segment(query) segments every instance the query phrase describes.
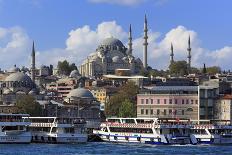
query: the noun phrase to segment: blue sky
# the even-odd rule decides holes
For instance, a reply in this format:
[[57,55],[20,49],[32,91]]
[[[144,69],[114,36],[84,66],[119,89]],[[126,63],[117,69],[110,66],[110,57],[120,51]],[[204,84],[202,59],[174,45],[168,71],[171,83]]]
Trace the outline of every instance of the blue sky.
[[[121,28],[118,32],[123,35],[115,35],[125,43],[127,38],[124,33],[127,33],[129,24],[132,24],[135,49],[135,55],[141,58],[141,46],[140,44],[143,31],[143,22],[144,14],[147,13],[151,37],[150,46],[151,56],[150,65],[156,68],[167,68],[166,63],[160,61],[168,61],[168,44],[170,44],[171,39],[176,40],[181,39],[174,44],[174,51],[176,45],[176,59],[185,59],[184,53],[186,49],[184,45],[188,34],[192,34],[193,46],[196,52],[194,62],[197,67],[201,66],[204,62],[210,65],[219,65],[226,69],[230,69],[230,61],[226,59],[224,55],[232,53],[231,45],[232,27],[231,17],[232,11],[232,1],[228,0],[137,0],[0,0],[0,28],[9,35],[2,35],[0,30],[0,54],[3,55],[7,52],[12,53],[11,57],[5,55],[1,60],[0,68],[8,68],[17,62],[19,66],[24,65],[29,65],[29,60],[31,41],[35,40],[38,53],[38,64],[49,63],[46,58],[49,57],[55,57],[50,63],[55,63],[58,59],[67,59],[78,64],[90,53],[96,48],[97,44],[86,43],[82,40],[83,30],[82,28],[86,25],[90,26],[87,33],[97,33],[97,29],[100,24],[106,22],[115,22],[114,24],[110,23],[105,23],[107,28],[102,29],[109,29],[109,33],[114,33],[112,28]],[[22,41],[8,50],[7,44],[13,42],[17,42],[12,37],[15,33],[20,35],[17,41]],[[106,38],[100,34],[95,34],[96,38],[100,40]],[[72,43],[68,43],[73,36]],[[69,35],[72,31],[77,33]],[[167,54],[161,54],[156,52],[161,52]],[[88,40],[86,33],[85,40]],[[91,51],[85,51],[86,48]],[[155,61],[159,61],[156,65]],[[16,58],[13,58],[15,54]]]

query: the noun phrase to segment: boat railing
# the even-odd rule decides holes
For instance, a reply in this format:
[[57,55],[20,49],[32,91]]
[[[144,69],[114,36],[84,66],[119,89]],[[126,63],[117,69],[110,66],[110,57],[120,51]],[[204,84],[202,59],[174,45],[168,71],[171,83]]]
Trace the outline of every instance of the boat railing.
[[31,126],[36,127],[51,127],[56,125],[53,123],[31,123],[30,127]]

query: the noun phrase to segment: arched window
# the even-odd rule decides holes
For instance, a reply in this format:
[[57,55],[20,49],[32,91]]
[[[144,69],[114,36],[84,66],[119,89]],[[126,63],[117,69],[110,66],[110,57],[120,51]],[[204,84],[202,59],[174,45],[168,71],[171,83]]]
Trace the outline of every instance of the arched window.
[[187,110],[188,112],[192,112],[194,110],[192,108],[188,108]]

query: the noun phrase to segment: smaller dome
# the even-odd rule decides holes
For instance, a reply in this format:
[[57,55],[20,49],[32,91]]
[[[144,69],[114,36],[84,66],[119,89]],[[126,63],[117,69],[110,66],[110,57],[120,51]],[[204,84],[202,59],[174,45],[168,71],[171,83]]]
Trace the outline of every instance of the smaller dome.
[[67,96],[67,98],[75,97],[80,98],[94,98],[92,93],[88,89],[82,88],[79,88],[71,90]]
[[9,72],[13,73],[18,72],[21,70],[17,67],[16,66],[15,64],[14,67],[10,68]]
[[112,60],[114,63],[118,63],[121,62],[119,56],[114,56],[112,59]]
[[15,72],[17,73],[13,73],[6,77],[5,81],[20,81],[32,83],[32,82],[31,78],[27,75],[21,72]]
[[128,57],[123,57],[122,60],[126,62],[128,61]]
[[3,94],[11,94],[13,92],[9,89],[5,89],[3,92]]
[[70,73],[69,77],[72,78],[77,78],[81,76],[78,70],[74,70]]
[[31,89],[33,90],[30,90],[28,94],[31,95],[36,95],[37,94],[37,90],[35,89]]

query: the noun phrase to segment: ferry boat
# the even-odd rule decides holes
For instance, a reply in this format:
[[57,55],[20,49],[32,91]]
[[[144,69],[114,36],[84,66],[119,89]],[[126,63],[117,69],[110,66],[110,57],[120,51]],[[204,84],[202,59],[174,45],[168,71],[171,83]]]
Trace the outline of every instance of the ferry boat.
[[84,119],[78,118],[71,118],[51,117],[30,117],[30,118],[32,122],[30,126],[30,130],[32,133],[32,142],[45,143],[83,143],[87,142],[88,136],[86,132],[86,122]]
[[102,123],[99,130],[93,130],[94,134],[98,135],[103,141],[116,142],[132,142],[150,144],[197,144],[197,140],[194,136],[190,134],[190,130],[192,126],[188,124],[190,120],[161,119],[155,118],[109,118],[104,122]]
[[28,128],[30,124],[29,115],[27,114],[6,114],[0,113],[0,143],[30,143],[31,141],[31,132],[28,131]]
[[[192,126],[194,127],[191,130],[191,132],[196,139],[198,144],[232,144],[232,126],[229,124],[225,124],[211,123],[211,121],[209,120],[202,120],[197,122],[199,123]],[[194,125],[194,122],[193,123]]]

